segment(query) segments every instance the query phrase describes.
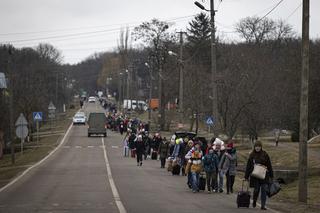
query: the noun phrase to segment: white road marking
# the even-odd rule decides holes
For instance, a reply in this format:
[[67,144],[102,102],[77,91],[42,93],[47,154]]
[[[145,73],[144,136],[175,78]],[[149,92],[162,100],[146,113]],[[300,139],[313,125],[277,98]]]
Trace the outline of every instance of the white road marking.
[[44,158],[40,161],[35,164],[27,169],[20,175],[11,181],[6,185],[0,189],[0,193],[15,183],[19,180],[31,170],[39,166],[43,163],[50,157],[61,147],[62,147],[71,130],[73,125],[71,124],[68,129],[61,141],[59,145],[53,150]]
[[82,148],[82,146],[75,146],[75,148]]
[[102,146],[103,148],[105,161],[108,175],[108,179],[111,187],[114,199],[119,211],[119,213],[126,213],[126,210],[120,198],[120,196],[116,187],[115,183],[113,179],[111,170],[109,162],[107,155],[106,146],[105,148],[104,138],[102,138]]
[[119,146],[112,146],[112,148],[116,148],[115,149],[119,148]]
[[94,148],[94,146],[88,146],[88,148]]
[[69,146],[63,146],[63,148],[72,148]]

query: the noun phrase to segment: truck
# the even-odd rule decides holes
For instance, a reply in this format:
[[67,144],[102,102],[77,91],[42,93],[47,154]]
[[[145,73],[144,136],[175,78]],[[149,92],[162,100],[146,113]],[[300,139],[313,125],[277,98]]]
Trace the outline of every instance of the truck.
[[138,110],[137,109],[145,111],[148,110],[148,107],[145,101],[136,100],[124,99],[123,106],[124,109],[134,110]]
[[88,137],[90,137],[92,135],[97,135],[101,134],[102,135],[105,137],[107,136],[107,132],[106,123],[107,119],[105,113],[99,113],[93,112],[89,114],[88,125]]

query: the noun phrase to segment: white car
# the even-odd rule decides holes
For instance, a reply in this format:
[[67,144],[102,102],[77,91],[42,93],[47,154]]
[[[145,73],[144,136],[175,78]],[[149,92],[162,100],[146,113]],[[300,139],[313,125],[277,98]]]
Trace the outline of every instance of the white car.
[[78,112],[78,114],[77,112],[73,118],[73,122],[74,126],[76,124],[86,124],[86,118],[85,113],[81,112]]
[[92,96],[90,98],[89,96],[88,102],[91,103],[95,103],[96,102],[96,98]]

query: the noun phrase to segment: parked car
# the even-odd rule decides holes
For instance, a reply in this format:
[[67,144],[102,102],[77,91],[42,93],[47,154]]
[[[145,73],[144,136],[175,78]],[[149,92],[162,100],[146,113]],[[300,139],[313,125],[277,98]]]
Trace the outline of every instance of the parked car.
[[88,125],[88,137],[90,137],[92,135],[103,135],[105,138],[107,135],[106,120],[107,122],[106,115],[103,113],[98,113],[94,112],[89,114]]
[[96,101],[96,97],[92,96],[90,96],[88,100],[89,103],[95,103]]
[[78,112],[78,114],[77,112],[73,118],[73,122],[74,126],[76,124],[84,124],[85,126],[86,122],[86,117],[84,112]]

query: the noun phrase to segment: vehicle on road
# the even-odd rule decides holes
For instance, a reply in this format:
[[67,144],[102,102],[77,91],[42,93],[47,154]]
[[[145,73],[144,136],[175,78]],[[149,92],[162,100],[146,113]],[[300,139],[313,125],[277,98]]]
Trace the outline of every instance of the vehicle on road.
[[73,118],[73,125],[80,124],[81,124],[85,125],[86,123],[86,117],[84,112],[79,112],[75,114]]
[[106,115],[103,113],[101,113],[93,112],[89,114],[88,125],[88,137],[90,137],[92,135],[103,135],[105,138],[107,135],[106,120]]
[[96,101],[96,97],[92,96],[90,96],[88,100],[89,103],[95,103]]
[[124,99],[123,106],[124,109],[133,110],[140,110],[147,111],[148,107],[145,101],[135,100]]

